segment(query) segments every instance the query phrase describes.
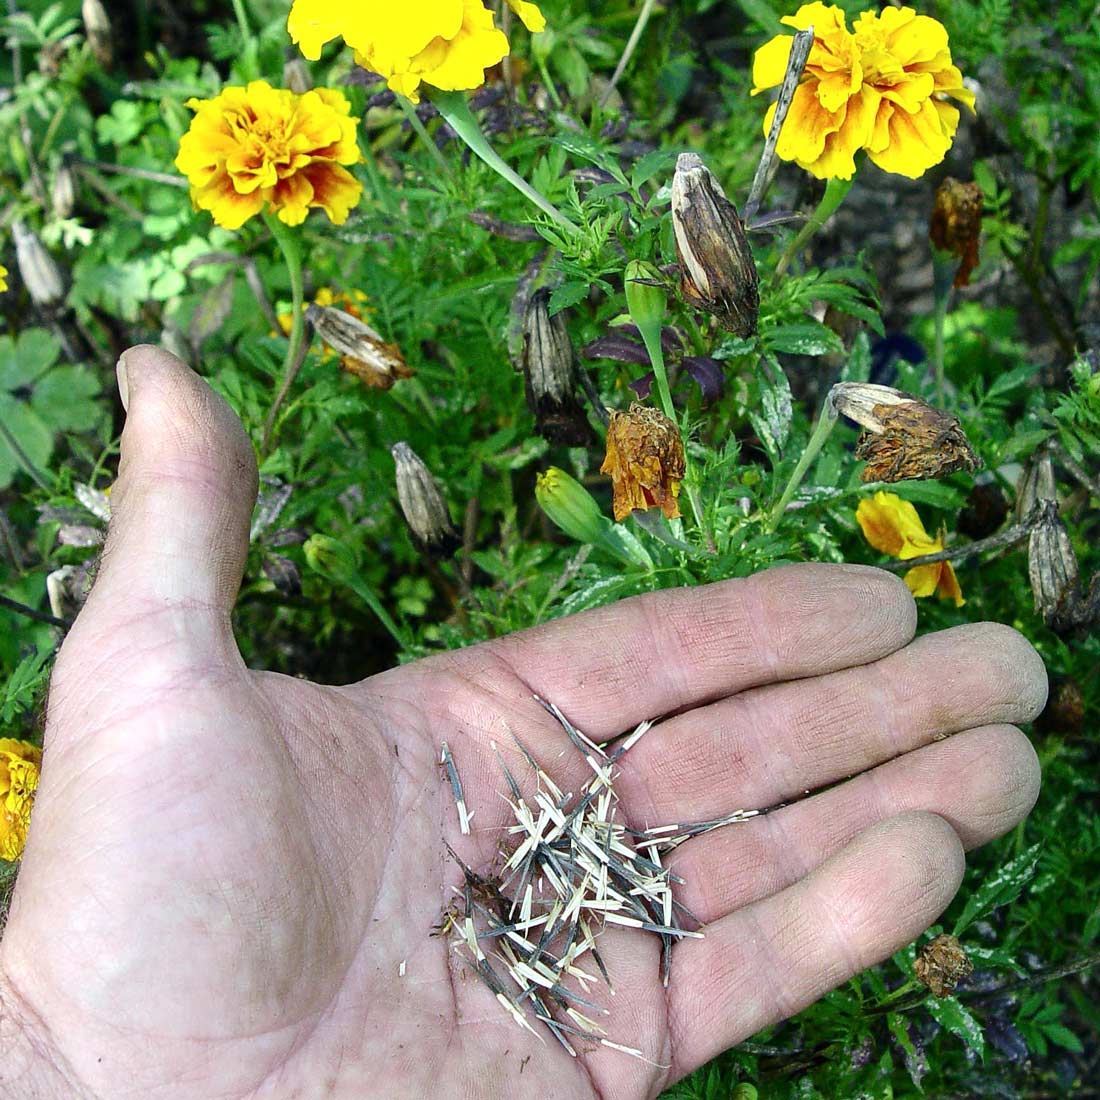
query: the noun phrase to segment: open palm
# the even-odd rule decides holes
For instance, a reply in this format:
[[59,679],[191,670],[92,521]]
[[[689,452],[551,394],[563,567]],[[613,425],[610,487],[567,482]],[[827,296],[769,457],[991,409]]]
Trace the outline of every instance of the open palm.
[[[63,649],[51,690],[45,766],[22,872],[0,952],[0,1081],[31,1097],[164,1100],[537,1097],[641,1100],[767,1023],[788,1015],[919,934],[947,904],[961,880],[962,850],[1006,831],[1029,810],[1039,785],[1035,755],[1014,724],[1034,717],[1046,694],[1042,663],[1014,631],[985,623],[912,640],[916,614],[907,590],[891,575],[859,567],[804,565],[700,589],[661,592],[333,689],[245,668],[228,625],[245,554],[256,479],[253,456],[237,419],[188,368],[161,351],[127,352],[122,380],[129,411],[110,537],[97,585]],[[678,944],[665,990],[654,936],[609,929],[600,943],[616,992],[600,991],[610,1038],[644,1052],[644,1062],[604,1048],[569,1054],[520,1030],[434,931],[463,876],[446,845],[477,871],[492,868],[507,819],[506,788],[490,744],[515,732],[563,789],[579,789],[587,768],[533,694],[552,700],[588,735],[605,740],[648,718],[669,715],[624,758],[617,788],[628,824],[644,827],[787,803],[767,815],[682,844],[673,860],[683,902],[705,922],[705,938]],[[464,837],[438,763],[441,741],[449,742],[475,822]]]

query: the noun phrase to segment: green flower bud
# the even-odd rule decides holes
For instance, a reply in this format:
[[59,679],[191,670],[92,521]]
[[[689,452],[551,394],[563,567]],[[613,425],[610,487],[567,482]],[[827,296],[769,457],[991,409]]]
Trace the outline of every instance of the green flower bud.
[[315,534],[306,541],[303,548],[307,563],[313,571],[328,580],[341,585],[350,585],[356,578],[358,571],[358,563],[352,550],[343,542],[322,534]]
[[635,260],[628,263],[625,272],[625,291],[628,308],[633,321],[644,335],[647,330],[659,333],[666,309],[666,296],[661,275],[652,264]]
[[587,543],[599,542],[603,536],[606,520],[593,496],[576,480],[560,468],[550,467],[546,472],[538,475],[536,485],[536,498],[539,505],[549,518],[564,532],[578,542]]

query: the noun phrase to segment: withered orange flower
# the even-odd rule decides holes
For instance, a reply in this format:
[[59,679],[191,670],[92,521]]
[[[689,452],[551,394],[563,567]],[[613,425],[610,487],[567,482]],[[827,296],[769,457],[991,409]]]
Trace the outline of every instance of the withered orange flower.
[[930,239],[937,249],[954,255],[961,261],[954,280],[954,287],[969,286],[971,274],[978,264],[983,202],[981,189],[976,182],[964,183],[948,176],[937,189],[930,225]]
[[621,521],[635,509],[644,510],[659,507],[668,519],[680,517],[677,500],[686,467],[683,442],[676,424],[658,410],[635,402],[626,413],[611,410],[607,438],[606,456],[600,472],[611,475],[613,486],[613,513],[616,521]]

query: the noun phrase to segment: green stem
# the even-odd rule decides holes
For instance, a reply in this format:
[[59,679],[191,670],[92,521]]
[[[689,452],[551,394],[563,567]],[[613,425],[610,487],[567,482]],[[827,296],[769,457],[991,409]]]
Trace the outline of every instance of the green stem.
[[0,420],[0,436],[12,451],[18,463],[22,466],[24,470],[39,487],[47,492],[52,492],[54,488],[26,453],[19,442],[4,423]]
[[945,398],[945,338],[946,318],[950,307],[956,263],[952,257],[934,251],[933,263],[934,297],[934,349],[933,353],[938,402],[943,405]]
[[614,92],[617,85],[634,54],[656,5],[656,0],[644,0],[633,29],[624,49],[613,75],[599,101],[599,105],[601,109],[606,106]]
[[273,215],[265,212],[264,219],[283,255],[288,271],[292,296],[292,319],[288,345],[283,367],[283,377],[265,422],[261,447],[261,455],[266,456],[278,413],[292,386],[304,358],[301,353],[304,333],[303,307],[304,303],[304,288],[301,255],[297,239],[293,232]]
[[245,9],[243,0],[232,0],[233,7],[236,19],[244,44],[244,49],[242,53],[242,66],[246,80],[251,80],[256,78],[258,74],[257,55],[257,44],[249,23]]
[[397,101],[412,129],[446,176],[451,176],[451,166],[434,141],[417,113],[415,106],[405,96],[397,95]]
[[574,235],[580,232],[577,226],[542,194],[505,163],[486,138],[471,110],[464,94],[460,92],[432,91],[431,100],[443,117],[472,152],[562,228]]
[[358,577],[353,577],[346,582],[348,586],[372,611],[401,648],[407,652],[411,650],[411,641],[385,610],[373,590]]
[[833,178],[828,180],[825,192],[819,206],[788,245],[777,264],[772,281],[778,279],[787,269],[794,258],[808,241],[825,223],[840,206],[850,190],[854,181],[854,174],[852,179],[844,180]]
[[781,496],[769,515],[766,528],[769,533],[775,531],[788,505],[828,438],[837,420],[837,413],[828,397],[807,444]]

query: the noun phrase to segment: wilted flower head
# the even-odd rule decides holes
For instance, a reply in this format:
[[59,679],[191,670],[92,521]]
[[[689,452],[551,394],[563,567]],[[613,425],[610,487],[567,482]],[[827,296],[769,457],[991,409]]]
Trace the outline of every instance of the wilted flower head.
[[969,286],[971,274],[978,264],[983,202],[981,189],[976,182],[963,183],[948,176],[937,188],[930,226],[930,239],[937,249],[955,255],[961,262],[954,279],[954,287]]
[[[494,24],[493,14],[482,0],[419,0],[406,6],[370,0],[339,5],[331,0],[293,0],[287,26],[291,37],[308,59],[317,60],[325,43],[339,37],[355,51],[357,63],[386,79],[390,89],[418,103],[421,82],[443,90],[473,89],[484,83],[485,70],[501,61],[510,51],[506,36]],[[526,0],[506,0],[531,32],[544,30],[545,21],[537,5]]]
[[334,224],[344,224],[351,208],[359,201],[362,186],[344,166],[357,164],[362,158],[356,139],[356,118],[350,117],[350,104],[341,92],[318,87],[300,96],[257,79],[244,87],[228,87],[212,100],[189,99],[186,105],[196,112],[188,132],[183,136],[175,164],[191,183],[191,198],[196,208],[209,211],[218,225],[235,230],[266,207],[288,226],[302,223],[311,208],[322,208]]
[[892,388],[868,383],[843,382],[835,385],[829,393],[833,408],[866,429],[856,446],[855,457],[868,460],[861,477],[864,482],[938,478],[961,469],[973,472],[982,465],[971,447],[957,419],[914,396]]
[[914,973],[919,982],[927,986],[935,997],[942,998],[951,995],[960,981],[970,975],[974,968],[959,940],[951,934],[941,934],[921,947],[914,962]]
[[113,59],[113,38],[110,20],[101,0],[82,0],[82,17],[87,38],[96,59],[103,68],[109,68]]
[[1060,631],[1074,625],[1079,571],[1078,561],[1065,524],[1061,518],[1056,500],[1041,497],[1037,503],[1038,511],[1029,535],[1028,552],[1028,570],[1035,608],[1046,624]]
[[759,304],[757,272],[741,219],[714,176],[696,154],[686,153],[679,156],[671,190],[672,220],[684,298],[693,305],[714,315],[724,327],[738,336],[746,337],[755,334]]
[[683,442],[677,426],[662,413],[654,408],[634,402],[627,413],[611,411],[606,456],[600,472],[611,475],[613,486],[613,510],[615,519],[620,522],[635,509],[645,510],[659,506],[668,519],[680,516],[677,500],[686,466]]
[[[842,8],[817,2],[803,5],[796,14],[780,21],[800,31],[813,27],[815,36],[801,83],[796,90],[775,151],[783,159],[796,162],[817,177],[849,179],[855,173],[855,154],[862,149],[883,170],[915,179],[943,159],[952,143],[960,112],[946,100],[949,96],[974,110],[974,96],[963,84],[961,72],[952,64],[947,32],[941,23],[906,7],[862,12],[849,32]],[[778,35],[756,51],[753,70],[754,94],[782,83],[793,38]],[[774,104],[764,120],[764,133],[769,130],[775,111]]]
[[[867,541],[876,549],[900,560],[906,560],[944,550],[944,531],[934,538],[928,535],[913,505],[894,494],[880,490],[873,498],[861,500],[855,516]],[[926,597],[935,594],[953,599],[957,607],[964,602],[958,581],[950,562],[944,561],[915,566],[905,574],[904,580],[915,598]]]
[[64,282],[60,269],[35,232],[19,221],[15,221],[12,226],[16,247],[18,267],[24,285],[36,305],[47,307],[55,305],[63,299],[65,292]]
[[4,737],[0,742],[0,832],[0,858],[9,861],[19,860],[25,845],[29,821],[38,784],[42,755],[41,750],[28,742]]
[[449,511],[438,483],[420,457],[404,442],[398,442],[391,449],[396,465],[396,484],[400,505],[411,533],[418,545],[432,557],[442,557],[453,553],[461,543],[452,523]]
[[373,328],[350,312],[314,303],[306,309],[306,318],[324,342],[341,356],[341,366],[372,388],[389,389],[401,378],[411,377],[416,373],[406,363],[398,345],[386,342]]
[[549,441],[579,446],[591,443],[592,433],[584,411],[575,393],[576,373],[575,356],[563,315],[559,313],[551,316],[549,310],[550,290],[541,288],[530,297],[524,316],[522,364],[528,405],[535,416],[537,430]]

